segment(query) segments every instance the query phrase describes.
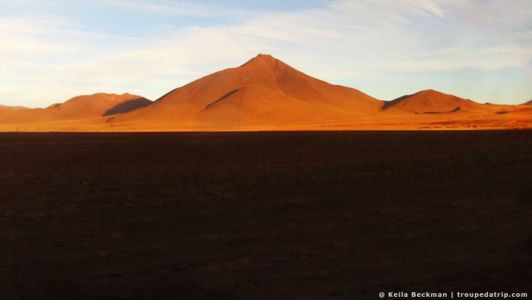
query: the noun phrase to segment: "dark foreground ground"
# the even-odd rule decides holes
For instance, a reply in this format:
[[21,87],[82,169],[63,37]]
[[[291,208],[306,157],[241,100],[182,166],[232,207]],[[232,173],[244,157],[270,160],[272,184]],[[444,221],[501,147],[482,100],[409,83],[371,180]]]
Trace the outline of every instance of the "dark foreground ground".
[[376,299],[379,291],[487,291],[530,292],[532,277],[532,131],[502,132],[370,132],[161,134],[0,134],[0,299],[292,299]]

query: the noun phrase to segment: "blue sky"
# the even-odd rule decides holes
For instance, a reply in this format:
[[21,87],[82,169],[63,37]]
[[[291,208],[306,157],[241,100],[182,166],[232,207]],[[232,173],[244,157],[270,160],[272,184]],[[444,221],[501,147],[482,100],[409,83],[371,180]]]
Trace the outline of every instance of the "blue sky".
[[432,88],[483,102],[504,103],[520,103],[532,98],[532,0],[310,0],[272,1],[216,0],[207,1],[135,0],[22,0],[14,1],[0,0],[0,104],[39,107],[66,100],[72,96],[97,92],[134,93],[155,99],[172,89],[220,69],[239,65],[259,53],[269,53],[303,71],[324,80],[357,88],[377,98],[387,100],[424,89]]

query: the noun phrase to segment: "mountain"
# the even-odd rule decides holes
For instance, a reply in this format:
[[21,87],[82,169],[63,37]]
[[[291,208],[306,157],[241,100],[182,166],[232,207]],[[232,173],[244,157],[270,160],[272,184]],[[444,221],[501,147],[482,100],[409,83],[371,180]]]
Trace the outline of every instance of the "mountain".
[[137,108],[149,105],[151,101],[139,96],[128,94],[116,95],[118,94],[96,93],[98,94],[78,96],[68,100],[63,103],[54,104],[46,108],[38,108],[34,109],[10,107],[0,107],[0,123],[24,123],[47,122],[93,118],[114,114],[127,112]]
[[239,67],[226,69],[202,78],[168,93],[148,107],[113,118],[113,123],[164,125],[176,128],[195,127],[242,127],[292,125],[357,119],[378,113],[382,102],[355,89],[327,83],[307,75],[271,56],[261,54]]
[[530,100],[524,103],[522,104],[525,105],[532,105],[532,100]]
[[411,95],[407,95],[385,103],[382,109],[383,111],[406,112],[421,114],[432,114],[474,112],[484,112],[489,113],[501,108],[502,106],[485,104],[481,104],[468,99],[461,98],[453,95],[443,93],[435,90],[429,89]]

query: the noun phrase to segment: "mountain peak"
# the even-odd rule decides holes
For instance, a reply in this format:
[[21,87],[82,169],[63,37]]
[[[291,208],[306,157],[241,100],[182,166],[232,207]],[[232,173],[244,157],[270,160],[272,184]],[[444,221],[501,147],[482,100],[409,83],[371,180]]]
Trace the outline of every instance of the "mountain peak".
[[421,95],[438,96],[448,96],[449,94],[444,93],[437,90],[431,89],[426,89],[411,95]]
[[270,54],[266,54],[260,53],[258,55],[251,59],[251,60],[268,61],[277,61],[277,59],[271,55]]
[[269,54],[258,54],[258,55],[254,57],[241,66],[243,67],[258,66],[265,66],[274,67],[279,64],[285,64],[279,60],[271,55]]

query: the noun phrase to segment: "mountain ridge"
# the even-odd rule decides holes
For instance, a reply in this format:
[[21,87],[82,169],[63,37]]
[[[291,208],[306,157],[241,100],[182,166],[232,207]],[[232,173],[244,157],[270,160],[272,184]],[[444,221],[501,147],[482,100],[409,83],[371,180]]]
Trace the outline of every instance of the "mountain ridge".
[[0,107],[0,130],[11,130],[11,123],[24,130],[30,128],[19,123],[37,123],[29,130],[116,131],[140,131],[265,130],[294,130],[368,129],[477,128],[511,128],[532,127],[529,116],[529,110],[521,106],[484,104],[431,89],[400,97],[391,101],[381,101],[357,89],[329,83],[306,74],[267,54],[259,54],[238,67],[228,68],[202,77],[170,91],[154,101],[128,93],[120,95],[100,93],[75,97],[64,102],[41,109],[16,109]]

